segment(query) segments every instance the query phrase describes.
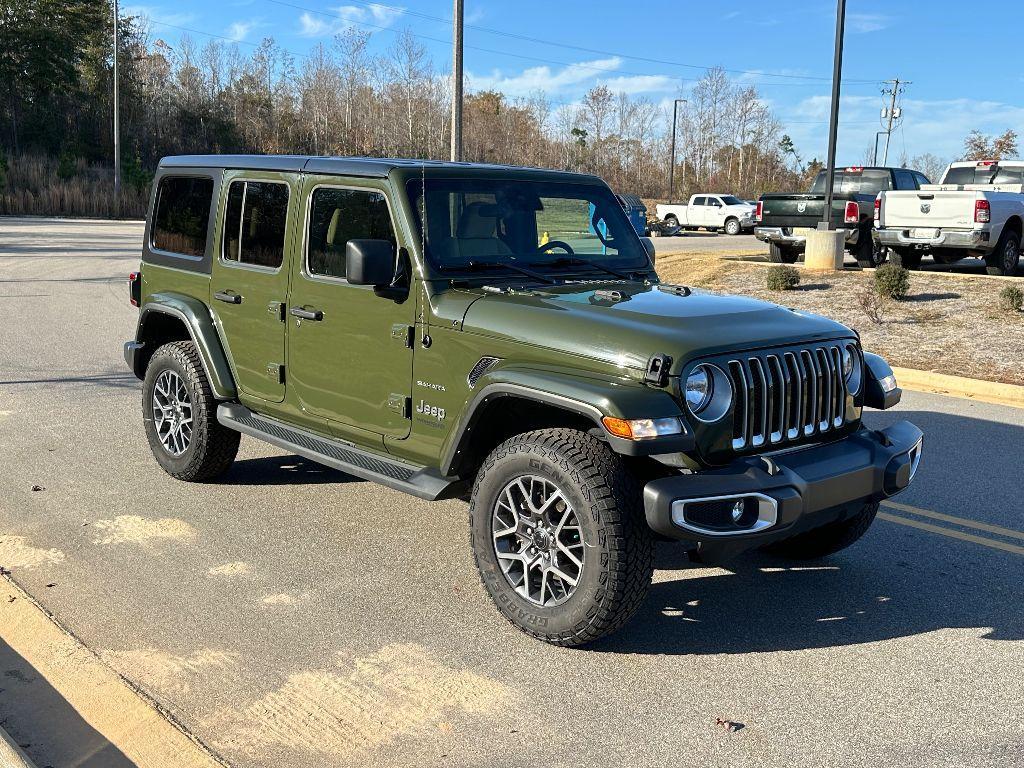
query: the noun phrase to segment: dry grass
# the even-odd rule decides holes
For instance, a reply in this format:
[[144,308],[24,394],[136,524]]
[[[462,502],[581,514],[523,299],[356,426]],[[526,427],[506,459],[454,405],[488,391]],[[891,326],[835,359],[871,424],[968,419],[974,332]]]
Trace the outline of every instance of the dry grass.
[[112,170],[89,165],[82,160],[61,163],[58,159],[35,156],[11,156],[6,159],[5,183],[0,184],[0,215],[23,215],[78,216],[102,218],[144,217],[148,200],[148,189],[140,189],[127,185],[122,186],[120,211],[114,199]]
[[859,332],[866,349],[882,354],[892,365],[1024,385],[1024,314],[999,311],[999,293],[1005,282],[983,278],[952,278],[941,273],[912,272],[908,297],[903,301],[881,300],[876,323],[863,308],[860,298],[871,286],[873,274],[853,270],[827,275],[804,272],[802,286],[783,295],[765,289],[765,268],[762,264],[724,259],[718,254],[681,254],[658,261],[659,273],[663,280],[725,293],[744,294],[833,318]]

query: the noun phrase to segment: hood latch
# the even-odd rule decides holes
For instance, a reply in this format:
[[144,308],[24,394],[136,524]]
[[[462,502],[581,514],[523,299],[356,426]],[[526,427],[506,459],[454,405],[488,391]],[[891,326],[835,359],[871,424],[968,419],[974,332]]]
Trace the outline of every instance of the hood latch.
[[669,373],[673,358],[664,354],[658,353],[653,355],[648,359],[644,379],[645,382],[656,386],[663,387],[667,385]]

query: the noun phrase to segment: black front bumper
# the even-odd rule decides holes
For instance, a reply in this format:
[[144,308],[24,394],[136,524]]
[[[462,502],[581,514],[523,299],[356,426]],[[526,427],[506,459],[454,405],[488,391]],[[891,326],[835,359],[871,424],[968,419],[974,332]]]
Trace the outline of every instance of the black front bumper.
[[[669,538],[692,542],[709,559],[716,559],[771,542],[856,514],[865,504],[893,496],[908,487],[919,462],[923,432],[911,423],[903,420],[881,431],[862,429],[842,439],[773,456],[743,458],[724,468],[686,475],[674,475],[649,482],[643,490],[647,522],[655,532]],[[712,530],[686,517],[698,499],[704,504],[730,502],[734,500],[758,505],[757,521],[745,514],[736,527],[720,526]]]

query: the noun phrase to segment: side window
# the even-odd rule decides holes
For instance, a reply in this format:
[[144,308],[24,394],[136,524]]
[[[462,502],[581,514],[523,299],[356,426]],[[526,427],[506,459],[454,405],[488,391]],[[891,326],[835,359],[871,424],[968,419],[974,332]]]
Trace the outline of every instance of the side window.
[[928,178],[922,174],[914,171],[915,180],[916,179],[919,187],[923,185],[930,184],[930,182]]
[[707,203],[707,197],[698,197],[694,199],[693,204],[695,206],[705,206]]
[[207,233],[213,189],[213,178],[165,176],[160,180],[151,228],[151,247],[163,251],[190,256],[201,256],[205,254]]
[[276,269],[281,266],[283,259],[289,195],[289,189],[287,183],[237,180],[229,186],[222,247],[223,258],[228,261]]
[[720,199],[711,197],[713,198],[708,198],[708,205],[714,207],[719,208],[723,205]]
[[344,279],[346,275],[345,260],[347,242],[351,239],[385,239],[397,248],[397,242],[385,196],[379,191],[322,187],[314,190],[311,197],[307,237],[307,270],[310,274]]
[[899,169],[895,171],[896,189],[907,190],[917,189],[917,184],[912,172],[905,170]]

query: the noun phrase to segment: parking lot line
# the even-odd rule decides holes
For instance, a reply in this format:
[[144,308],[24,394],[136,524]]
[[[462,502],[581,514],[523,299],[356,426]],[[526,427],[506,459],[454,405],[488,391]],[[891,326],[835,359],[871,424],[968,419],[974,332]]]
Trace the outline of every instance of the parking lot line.
[[1024,533],[1011,529],[995,525],[980,522],[916,507],[892,501],[883,501],[882,505],[905,512],[946,522],[995,534],[1000,536],[1024,540]]
[[1024,547],[935,525],[880,511],[876,516],[881,519],[938,534],[982,545],[987,547],[1004,551],[1019,555],[1024,556]]

